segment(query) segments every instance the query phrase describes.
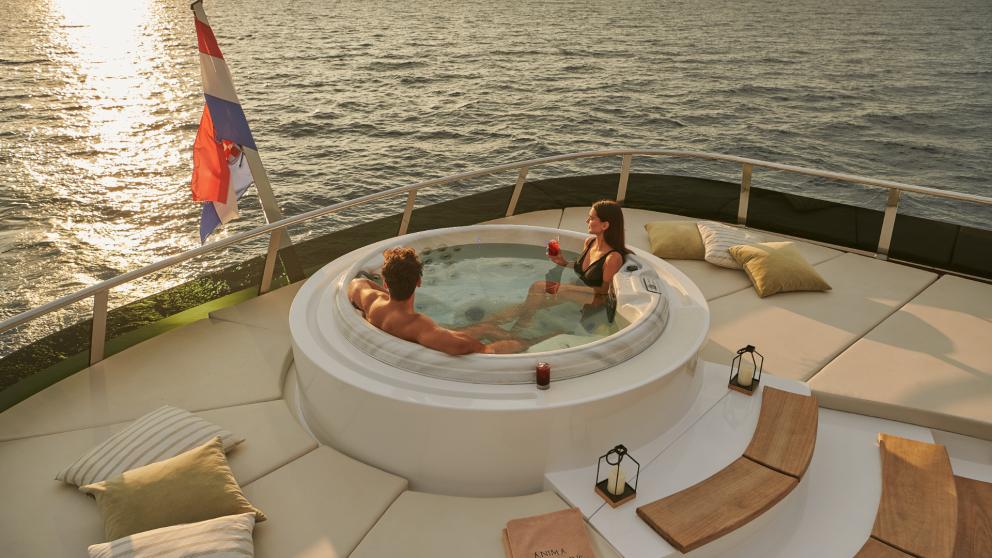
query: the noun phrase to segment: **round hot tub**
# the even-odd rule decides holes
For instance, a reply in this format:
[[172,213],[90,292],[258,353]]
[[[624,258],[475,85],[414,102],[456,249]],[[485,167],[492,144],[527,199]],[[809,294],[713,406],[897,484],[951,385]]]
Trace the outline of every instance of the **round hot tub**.
[[[530,286],[537,281],[570,284],[579,284],[575,271],[558,266],[547,259],[543,242],[550,238],[557,239],[567,259],[575,261],[587,236],[558,230],[543,233],[526,228],[506,226],[493,228],[448,229],[440,235],[434,233],[411,235],[402,240],[403,245],[416,249],[424,264],[422,285],[415,293],[415,309],[428,315],[442,326],[456,329],[478,325],[496,315],[505,315],[502,321],[491,326],[526,343],[526,350],[517,354],[472,354],[453,357],[389,335],[368,323],[349,301],[346,288],[338,288],[334,298],[335,329],[323,332],[331,336],[342,323],[343,336],[362,351],[387,365],[428,376],[470,383],[511,384],[533,383],[537,361],[552,362],[552,381],[571,378],[602,370],[629,360],[662,335],[668,321],[667,289],[655,270],[635,255],[628,255],[606,302],[598,303],[560,300],[554,295],[538,295],[535,308],[522,328],[519,316],[505,314],[525,304]],[[383,262],[382,251],[376,248],[362,254],[339,278],[339,287],[362,272],[377,273]]]
[[[366,246],[332,261],[307,280],[293,301],[290,318],[300,409],[311,431],[322,441],[355,458],[406,478],[413,489],[443,494],[489,496],[524,494],[541,489],[545,472],[588,466],[618,442],[635,450],[675,426],[695,400],[702,382],[696,369],[697,354],[709,331],[709,311],[701,292],[682,272],[652,254],[635,249],[611,283],[616,305],[563,303],[553,295],[538,297],[539,308],[521,328],[504,310],[525,303],[530,285],[550,278],[566,284],[575,278],[547,276],[557,268],[544,255],[546,241],[556,237],[570,260],[580,251],[586,235],[554,229],[511,225],[481,225],[416,233]],[[415,247],[425,264],[423,284],[415,293],[415,307],[447,327],[461,327],[492,319],[497,326],[528,341],[522,353],[451,356],[391,336],[370,325],[347,301],[347,285],[360,271],[377,272],[385,249],[400,246]],[[535,366],[540,360],[552,364],[551,389],[535,389]]]

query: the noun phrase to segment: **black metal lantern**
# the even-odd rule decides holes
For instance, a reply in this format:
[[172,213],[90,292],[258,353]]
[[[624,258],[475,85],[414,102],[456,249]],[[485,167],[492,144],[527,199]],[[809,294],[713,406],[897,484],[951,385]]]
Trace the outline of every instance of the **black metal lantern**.
[[738,391],[747,395],[752,395],[757,388],[760,381],[763,363],[763,356],[751,345],[747,345],[746,347],[739,349],[731,365],[729,388]]
[[[631,456],[625,446],[621,443],[599,458],[597,466],[595,491],[608,503],[615,508],[634,498],[636,494],[640,466],[638,461]],[[626,473],[622,465],[626,457],[635,464],[633,488],[626,480]],[[604,460],[608,467],[606,478],[601,480],[601,471]]]

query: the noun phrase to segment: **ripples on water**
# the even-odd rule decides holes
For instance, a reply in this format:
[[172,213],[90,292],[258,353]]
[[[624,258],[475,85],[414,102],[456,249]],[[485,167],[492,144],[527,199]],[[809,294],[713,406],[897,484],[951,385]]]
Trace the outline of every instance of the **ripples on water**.
[[[414,1],[402,3],[293,1],[254,3],[208,0],[206,6],[284,213],[293,214],[374,191],[497,164],[567,152],[614,147],[676,148],[726,153],[987,195],[992,151],[992,8],[986,0],[799,1],[519,3]],[[0,319],[196,245],[198,210],[188,194],[191,148],[203,102],[192,16],[186,1],[0,0],[0,189]],[[885,195],[772,172],[756,172],[754,185],[808,192],[880,207]],[[115,292],[114,304],[146,295],[247,254],[241,249],[213,261],[195,263]],[[737,180],[736,167],[667,160],[635,160],[635,171],[686,173]],[[901,209],[991,227],[990,212],[908,198]],[[366,208],[312,225],[295,235],[305,237],[371,217],[383,208]],[[580,172],[617,172],[619,161],[532,170],[531,179]],[[242,216],[224,234],[250,229],[263,221],[256,197],[244,201]],[[458,193],[487,186],[480,182],[460,185]]]

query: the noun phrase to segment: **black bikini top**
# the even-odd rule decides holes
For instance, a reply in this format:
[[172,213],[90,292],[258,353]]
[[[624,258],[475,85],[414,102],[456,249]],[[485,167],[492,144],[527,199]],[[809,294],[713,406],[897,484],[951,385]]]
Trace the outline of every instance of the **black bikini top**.
[[615,252],[623,254],[617,250],[611,250],[592,263],[584,271],[582,268],[582,263],[594,242],[589,242],[580,256],[576,261],[574,265],[574,270],[580,280],[586,285],[590,287],[600,287],[603,283],[603,267],[606,259],[610,254]]

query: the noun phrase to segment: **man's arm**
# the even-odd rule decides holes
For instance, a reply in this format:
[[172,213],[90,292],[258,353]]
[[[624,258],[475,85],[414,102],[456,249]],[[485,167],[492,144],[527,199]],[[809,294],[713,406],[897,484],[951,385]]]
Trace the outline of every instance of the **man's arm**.
[[467,334],[450,330],[439,326],[428,318],[421,317],[425,319],[425,324],[417,336],[417,342],[426,347],[452,355],[461,355],[485,351],[485,346],[478,340]]

